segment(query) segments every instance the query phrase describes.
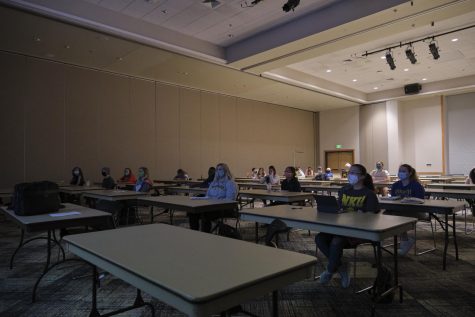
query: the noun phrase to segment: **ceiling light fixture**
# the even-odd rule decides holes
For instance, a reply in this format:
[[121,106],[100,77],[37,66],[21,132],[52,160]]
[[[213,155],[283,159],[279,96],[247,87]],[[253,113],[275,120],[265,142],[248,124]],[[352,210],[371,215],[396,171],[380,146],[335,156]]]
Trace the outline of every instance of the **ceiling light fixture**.
[[453,42],[457,42],[458,40],[458,38],[454,38],[450,40]]
[[429,45],[429,48],[430,52],[435,60],[439,59],[440,58],[439,49],[434,39],[433,39]]
[[202,3],[207,6],[211,8],[212,9],[213,9],[220,5],[222,3],[216,0],[203,0]]
[[408,59],[410,60],[411,64],[416,64],[417,62],[417,60],[415,56],[414,50],[411,44],[406,48],[405,53]]
[[244,1],[241,3],[241,7],[243,8],[248,7],[252,7],[264,0],[254,0],[249,3],[247,2],[249,1]]
[[299,5],[300,1],[301,0],[288,0],[287,3],[284,4],[282,8],[284,10],[282,11],[289,12],[290,10],[294,11],[297,6]]
[[390,67],[391,70],[394,70],[396,67],[391,51],[390,49],[386,54],[385,57],[387,62]]

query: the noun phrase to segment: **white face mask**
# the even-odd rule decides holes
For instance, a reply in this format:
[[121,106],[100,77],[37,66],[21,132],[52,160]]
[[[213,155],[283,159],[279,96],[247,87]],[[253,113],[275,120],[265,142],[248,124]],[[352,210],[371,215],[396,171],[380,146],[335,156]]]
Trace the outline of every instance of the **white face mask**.
[[80,174],[81,173],[77,170],[75,170],[74,173],[75,176],[79,176]]
[[359,179],[357,175],[351,174],[348,175],[348,180],[349,184],[354,185],[357,183],[358,183]]

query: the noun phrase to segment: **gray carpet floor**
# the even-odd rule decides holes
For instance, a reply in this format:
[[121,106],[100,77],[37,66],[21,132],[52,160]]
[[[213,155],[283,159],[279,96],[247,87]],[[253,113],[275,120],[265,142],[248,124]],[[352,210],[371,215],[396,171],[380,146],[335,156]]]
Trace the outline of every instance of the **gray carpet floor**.
[[[26,246],[17,254],[13,269],[9,270],[9,260],[19,241],[19,229],[0,216],[0,316],[30,317],[35,316],[89,316],[91,304],[91,278],[79,276],[90,274],[90,268],[84,264],[66,263],[50,271],[41,282],[38,292],[38,298],[35,303],[31,303],[31,291],[36,280],[43,270],[46,257],[45,240],[39,240]],[[377,304],[376,316],[475,316],[475,233],[467,236],[463,231],[463,216],[459,214],[457,226],[460,260],[456,262],[453,242],[449,246],[447,271],[442,271],[443,233],[438,225],[436,233],[437,251],[416,257],[412,252],[400,260],[400,278],[404,291],[404,300],[401,304],[397,299],[391,304]],[[336,276],[327,287],[320,285],[318,281],[307,280],[296,283],[281,290],[279,294],[279,316],[369,316],[371,300],[369,293],[354,294],[352,289],[342,289]],[[98,291],[98,306],[102,314],[132,304],[135,294],[135,289],[111,275],[106,275]],[[359,287],[370,285],[374,278],[376,270],[372,268],[373,256],[372,247],[362,247],[358,249],[357,264],[357,279],[351,282]],[[289,242],[282,234],[280,248],[315,255],[314,234],[301,230],[291,231]],[[271,310],[270,295],[241,304],[244,309],[260,316],[270,316]],[[184,316],[180,312],[145,293],[144,300],[152,302],[156,309],[156,316]],[[418,239],[417,246],[422,249],[431,247],[432,242],[431,229],[427,223],[418,223]],[[241,222],[240,229],[245,240],[253,242],[254,232],[254,223]],[[151,316],[150,310],[145,307],[124,313],[118,316]],[[175,219],[177,226],[188,226],[185,214],[177,213]],[[349,261],[353,259],[353,251],[345,251],[345,259]],[[390,267],[392,264],[390,256],[386,254],[383,259]],[[319,259],[318,272],[322,270],[325,259]],[[53,260],[58,259],[58,252],[56,247],[53,251]],[[168,221],[167,215],[157,221]],[[68,258],[75,257],[71,253],[67,253]],[[144,210],[143,216],[145,220],[147,216]],[[266,231],[262,228],[262,235]],[[248,265],[252,265],[251,258]]]

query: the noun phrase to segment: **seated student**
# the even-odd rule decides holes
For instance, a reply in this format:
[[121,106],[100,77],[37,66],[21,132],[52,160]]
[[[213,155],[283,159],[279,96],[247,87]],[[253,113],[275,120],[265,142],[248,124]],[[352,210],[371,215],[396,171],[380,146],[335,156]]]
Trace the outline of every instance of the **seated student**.
[[292,192],[299,192],[301,191],[301,187],[299,182],[296,176],[296,170],[293,166],[289,166],[284,170],[284,174],[285,178],[282,182],[281,184],[281,188],[282,190],[286,190]]
[[177,180],[189,180],[189,177],[186,172],[182,169],[178,169],[174,178],[172,179]]
[[106,189],[113,189],[116,187],[116,183],[114,179],[111,177],[110,172],[110,168],[106,167],[103,167],[101,171],[101,173],[103,177],[102,183],[102,187]]
[[[375,194],[371,176],[367,172],[366,168],[359,164],[354,164],[349,168],[348,179],[349,184],[340,190],[338,200],[342,210],[346,212],[366,212],[379,213],[379,205],[377,195]],[[342,236],[325,233],[320,233],[316,235],[315,240],[319,250],[328,258],[328,264],[326,269],[320,276],[320,284],[327,284],[336,272],[340,273],[342,287],[347,288],[350,283],[350,278],[347,265],[342,263],[343,248],[355,245],[365,242],[365,240],[358,239]]]
[[[398,174],[399,180],[391,186],[391,196],[398,196],[402,198],[409,197],[414,197],[424,199],[425,195],[425,189],[419,181],[416,171],[413,167],[408,164],[403,164],[399,167]],[[398,252],[401,256],[406,255],[413,246],[415,242],[414,238],[409,238],[407,232],[400,235],[400,246]],[[386,209],[385,214],[412,217],[417,217],[423,219],[427,219],[426,213],[402,212],[394,212]]]
[[205,179],[202,183],[198,185],[198,187],[203,188],[209,188],[209,186],[212,182],[214,179],[216,170],[215,167],[211,166],[213,167],[209,167],[208,171],[208,175],[207,179]]
[[276,172],[276,171],[275,167],[271,165],[271,166],[268,167],[268,173],[265,177],[260,179],[260,183],[266,184],[277,185],[280,183],[280,179]]
[[[390,176],[388,171],[384,169],[384,164],[381,160],[376,163],[376,169],[371,172],[370,174],[372,177],[374,185],[375,184],[387,182],[391,181],[390,180]],[[376,192],[378,193],[376,194],[380,194],[383,196],[387,196],[389,191],[388,187],[384,186],[385,187],[377,187]]]
[[257,175],[257,179],[259,180],[265,177],[266,175],[265,171],[263,167],[262,167],[258,169]]
[[[206,196],[211,199],[221,199],[236,200],[238,192],[238,187],[226,163],[219,163],[216,167],[216,171],[215,176],[208,189]],[[201,231],[211,233],[211,225],[212,220],[222,217],[230,217],[234,216],[235,210],[230,211],[225,211],[209,212],[201,214],[189,214],[190,228],[197,231],[199,227],[199,220],[201,217]]]
[[341,169],[341,173],[340,177],[343,178],[347,178],[349,169],[351,168],[351,164],[347,162],[345,165],[345,167]]
[[138,170],[138,178],[136,183],[134,189],[137,192],[149,192],[153,187],[153,182],[150,180],[149,175],[149,171],[147,167],[140,167]]
[[305,175],[306,173],[306,177],[314,177],[315,175],[314,171],[313,171],[312,167],[309,166],[309,168],[308,166]]
[[249,173],[247,174],[247,178],[256,179],[257,179],[257,169],[253,167]]
[[315,178],[313,179],[318,180],[323,180],[324,176],[323,171],[321,166],[319,166],[318,165],[317,170],[315,173]]
[[72,178],[70,182],[70,185],[80,186],[84,186],[85,182],[85,180],[83,174],[83,173],[80,167],[74,167],[72,170]]
[[470,171],[468,176],[465,181],[465,184],[475,184],[475,168],[472,168],[471,171]]
[[299,167],[297,167],[295,168],[296,172],[296,177],[300,179],[303,178],[305,178],[305,172]]
[[121,177],[119,181],[123,183],[134,184],[135,184],[137,180],[136,179],[135,175],[133,175],[132,171],[130,168],[126,168],[125,167],[123,176]]
[[332,180],[333,178],[333,174],[331,168],[327,167],[324,174],[323,175],[323,180]]

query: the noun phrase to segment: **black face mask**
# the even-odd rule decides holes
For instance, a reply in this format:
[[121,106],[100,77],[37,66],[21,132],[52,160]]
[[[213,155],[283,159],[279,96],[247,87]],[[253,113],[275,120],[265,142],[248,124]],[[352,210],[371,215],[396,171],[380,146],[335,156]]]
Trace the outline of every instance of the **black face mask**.
[[106,172],[102,172],[102,176],[105,176],[103,177],[107,176],[107,173]]

